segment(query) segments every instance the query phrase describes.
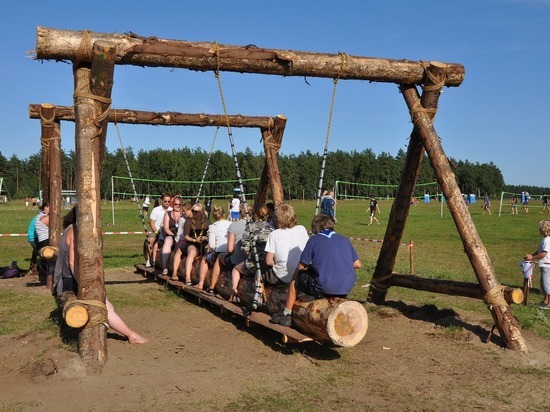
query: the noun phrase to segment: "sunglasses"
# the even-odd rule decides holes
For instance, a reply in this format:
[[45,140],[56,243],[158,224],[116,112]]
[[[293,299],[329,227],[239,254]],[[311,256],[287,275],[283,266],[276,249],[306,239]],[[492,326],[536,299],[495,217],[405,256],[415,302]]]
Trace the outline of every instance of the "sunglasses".
[[182,204],[180,203],[174,203],[175,206],[179,206]]
[[166,201],[163,201],[163,203],[170,203],[169,199],[168,201],[164,200]]
[[193,213],[198,213],[201,211],[199,210],[192,210]]

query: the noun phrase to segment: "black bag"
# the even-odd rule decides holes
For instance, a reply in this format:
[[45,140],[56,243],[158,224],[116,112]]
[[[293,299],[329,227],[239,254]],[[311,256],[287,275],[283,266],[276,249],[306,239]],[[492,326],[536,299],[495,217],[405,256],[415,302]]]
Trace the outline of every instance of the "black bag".
[[0,268],[0,278],[5,279],[20,277],[23,276],[19,273],[21,272],[18,266],[16,261],[14,261],[8,266]]

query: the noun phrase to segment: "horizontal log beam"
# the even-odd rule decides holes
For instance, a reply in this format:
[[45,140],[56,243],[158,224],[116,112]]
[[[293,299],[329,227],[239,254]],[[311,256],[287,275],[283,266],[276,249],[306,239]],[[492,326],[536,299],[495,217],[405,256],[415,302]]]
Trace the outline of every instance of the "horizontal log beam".
[[[120,123],[177,126],[197,126],[201,127],[210,126],[214,126],[227,127],[228,120],[231,127],[270,129],[274,127],[274,117],[258,116],[229,115],[227,118],[222,114],[195,114],[172,112],[160,112],[142,111],[127,109],[109,109],[108,121]],[[54,106],[54,120],[75,121],[74,106]],[[29,118],[34,119],[40,119],[40,104],[29,104]],[[286,118],[285,116],[278,114],[276,118]]]
[[[424,278],[414,275],[393,274],[390,279],[390,285],[425,291],[480,299],[484,299],[484,293],[479,284],[466,282]],[[503,291],[504,297],[508,304],[514,303],[518,304],[523,302],[523,291],[519,288],[506,287]]]
[[[209,42],[193,42],[139,36],[133,33],[123,34],[110,34],[85,31],[74,31],[49,28],[38,26],[37,30],[36,49],[36,60],[50,60],[91,61],[92,44],[99,40],[103,40],[115,43],[117,50],[115,63],[122,65],[183,68],[200,71],[224,71],[289,76],[302,76],[362,80],[400,84],[423,84],[425,80],[425,64],[421,61],[399,60],[348,55],[344,53],[334,54],[260,48],[254,45],[241,46],[225,45]],[[461,64],[453,63],[446,63],[444,86],[459,86],[464,79],[465,71]]]

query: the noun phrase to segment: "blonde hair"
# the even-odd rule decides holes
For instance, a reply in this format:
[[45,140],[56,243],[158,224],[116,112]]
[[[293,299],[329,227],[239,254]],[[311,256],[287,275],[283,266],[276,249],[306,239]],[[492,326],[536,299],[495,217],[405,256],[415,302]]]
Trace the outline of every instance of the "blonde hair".
[[223,208],[217,205],[215,205],[212,210],[212,213],[216,220],[220,220],[225,217],[225,212]]
[[293,228],[296,224],[297,220],[296,213],[294,209],[291,204],[285,203],[280,203],[275,209],[275,215],[277,226],[277,228],[284,229],[289,228]]
[[539,222],[539,226],[540,230],[545,237],[546,237],[550,236],[550,220],[543,220]]

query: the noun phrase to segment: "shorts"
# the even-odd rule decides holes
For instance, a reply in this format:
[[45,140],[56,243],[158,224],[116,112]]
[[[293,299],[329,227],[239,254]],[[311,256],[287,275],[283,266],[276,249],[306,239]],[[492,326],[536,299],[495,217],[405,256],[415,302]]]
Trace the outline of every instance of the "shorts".
[[270,285],[275,286],[285,285],[286,283],[281,280],[281,279],[277,277],[273,270],[273,268],[269,268],[266,272],[262,273],[262,280],[266,283]]
[[235,221],[240,220],[241,216],[240,211],[231,211],[231,220]]
[[541,289],[544,295],[550,295],[550,265],[542,265],[540,266],[541,276]]
[[143,211],[147,212],[149,209],[149,207],[148,206],[144,206],[142,207]]
[[311,271],[300,271],[296,279],[296,286],[299,291],[315,298],[316,299],[323,298],[325,295],[321,291],[316,282],[316,278]]

